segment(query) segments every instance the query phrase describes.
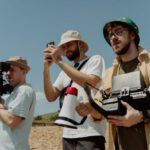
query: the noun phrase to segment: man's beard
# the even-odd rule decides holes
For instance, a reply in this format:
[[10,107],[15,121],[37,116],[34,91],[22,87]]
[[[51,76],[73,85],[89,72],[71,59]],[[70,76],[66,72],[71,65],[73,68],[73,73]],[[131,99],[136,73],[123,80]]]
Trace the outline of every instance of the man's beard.
[[125,47],[120,50],[121,51],[115,52],[117,55],[122,55],[126,54],[129,49],[130,45],[130,41],[127,45],[126,43],[126,46],[123,46]]
[[76,49],[71,56],[67,56],[67,57],[70,61],[74,61],[76,59],[80,56],[80,51],[78,47]]

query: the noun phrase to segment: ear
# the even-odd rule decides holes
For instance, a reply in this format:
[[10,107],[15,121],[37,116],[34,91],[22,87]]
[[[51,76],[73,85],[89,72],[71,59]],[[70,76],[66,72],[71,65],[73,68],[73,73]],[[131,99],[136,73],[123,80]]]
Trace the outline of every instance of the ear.
[[82,42],[78,41],[78,46],[81,52],[84,48],[84,44]]
[[65,56],[66,54],[66,49],[65,49],[62,47],[58,47],[60,52],[62,56]]
[[136,36],[134,32],[131,32],[130,35],[131,39],[134,40],[135,40]]
[[27,70],[26,69],[22,69],[23,74],[27,74]]

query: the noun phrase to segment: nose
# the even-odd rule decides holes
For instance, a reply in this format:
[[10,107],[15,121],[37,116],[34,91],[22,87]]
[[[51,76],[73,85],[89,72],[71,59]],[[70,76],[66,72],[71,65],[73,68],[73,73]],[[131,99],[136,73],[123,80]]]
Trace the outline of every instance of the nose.
[[111,39],[118,39],[118,37],[114,32],[111,36]]
[[6,74],[10,74],[10,70],[9,69],[6,73]]
[[113,40],[118,38],[116,34],[115,33],[111,33],[108,37],[110,42],[113,41]]
[[9,75],[10,77],[11,72],[9,69],[6,73],[6,74],[7,79]]
[[114,34],[113,34],[110,39],[110,43],[118,40],[118,37]]

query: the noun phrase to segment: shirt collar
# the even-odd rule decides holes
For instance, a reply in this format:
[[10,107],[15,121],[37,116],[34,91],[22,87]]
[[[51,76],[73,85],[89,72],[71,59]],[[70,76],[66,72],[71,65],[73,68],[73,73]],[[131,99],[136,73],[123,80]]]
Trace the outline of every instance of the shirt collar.
[[73,64],[74,65],[77,63],[79,63],[79,65],[83,63],[81,62],[83,62],[90,57],[86,57],[80,61]]

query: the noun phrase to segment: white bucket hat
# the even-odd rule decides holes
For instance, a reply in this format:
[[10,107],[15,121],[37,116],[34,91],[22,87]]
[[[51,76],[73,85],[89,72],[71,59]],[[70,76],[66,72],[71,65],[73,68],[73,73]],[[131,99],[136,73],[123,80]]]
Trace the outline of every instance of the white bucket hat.
[[60,42],[58,45],[60,47],[65,44],[72,41],[79,41],[83,43],[84,45],[83,49],[85,53],[88,49],[88,44],[83,40],[82,39],[79,32],[77,31],[71,30],[70,30],[66,31],[66,32],[62,34]]

